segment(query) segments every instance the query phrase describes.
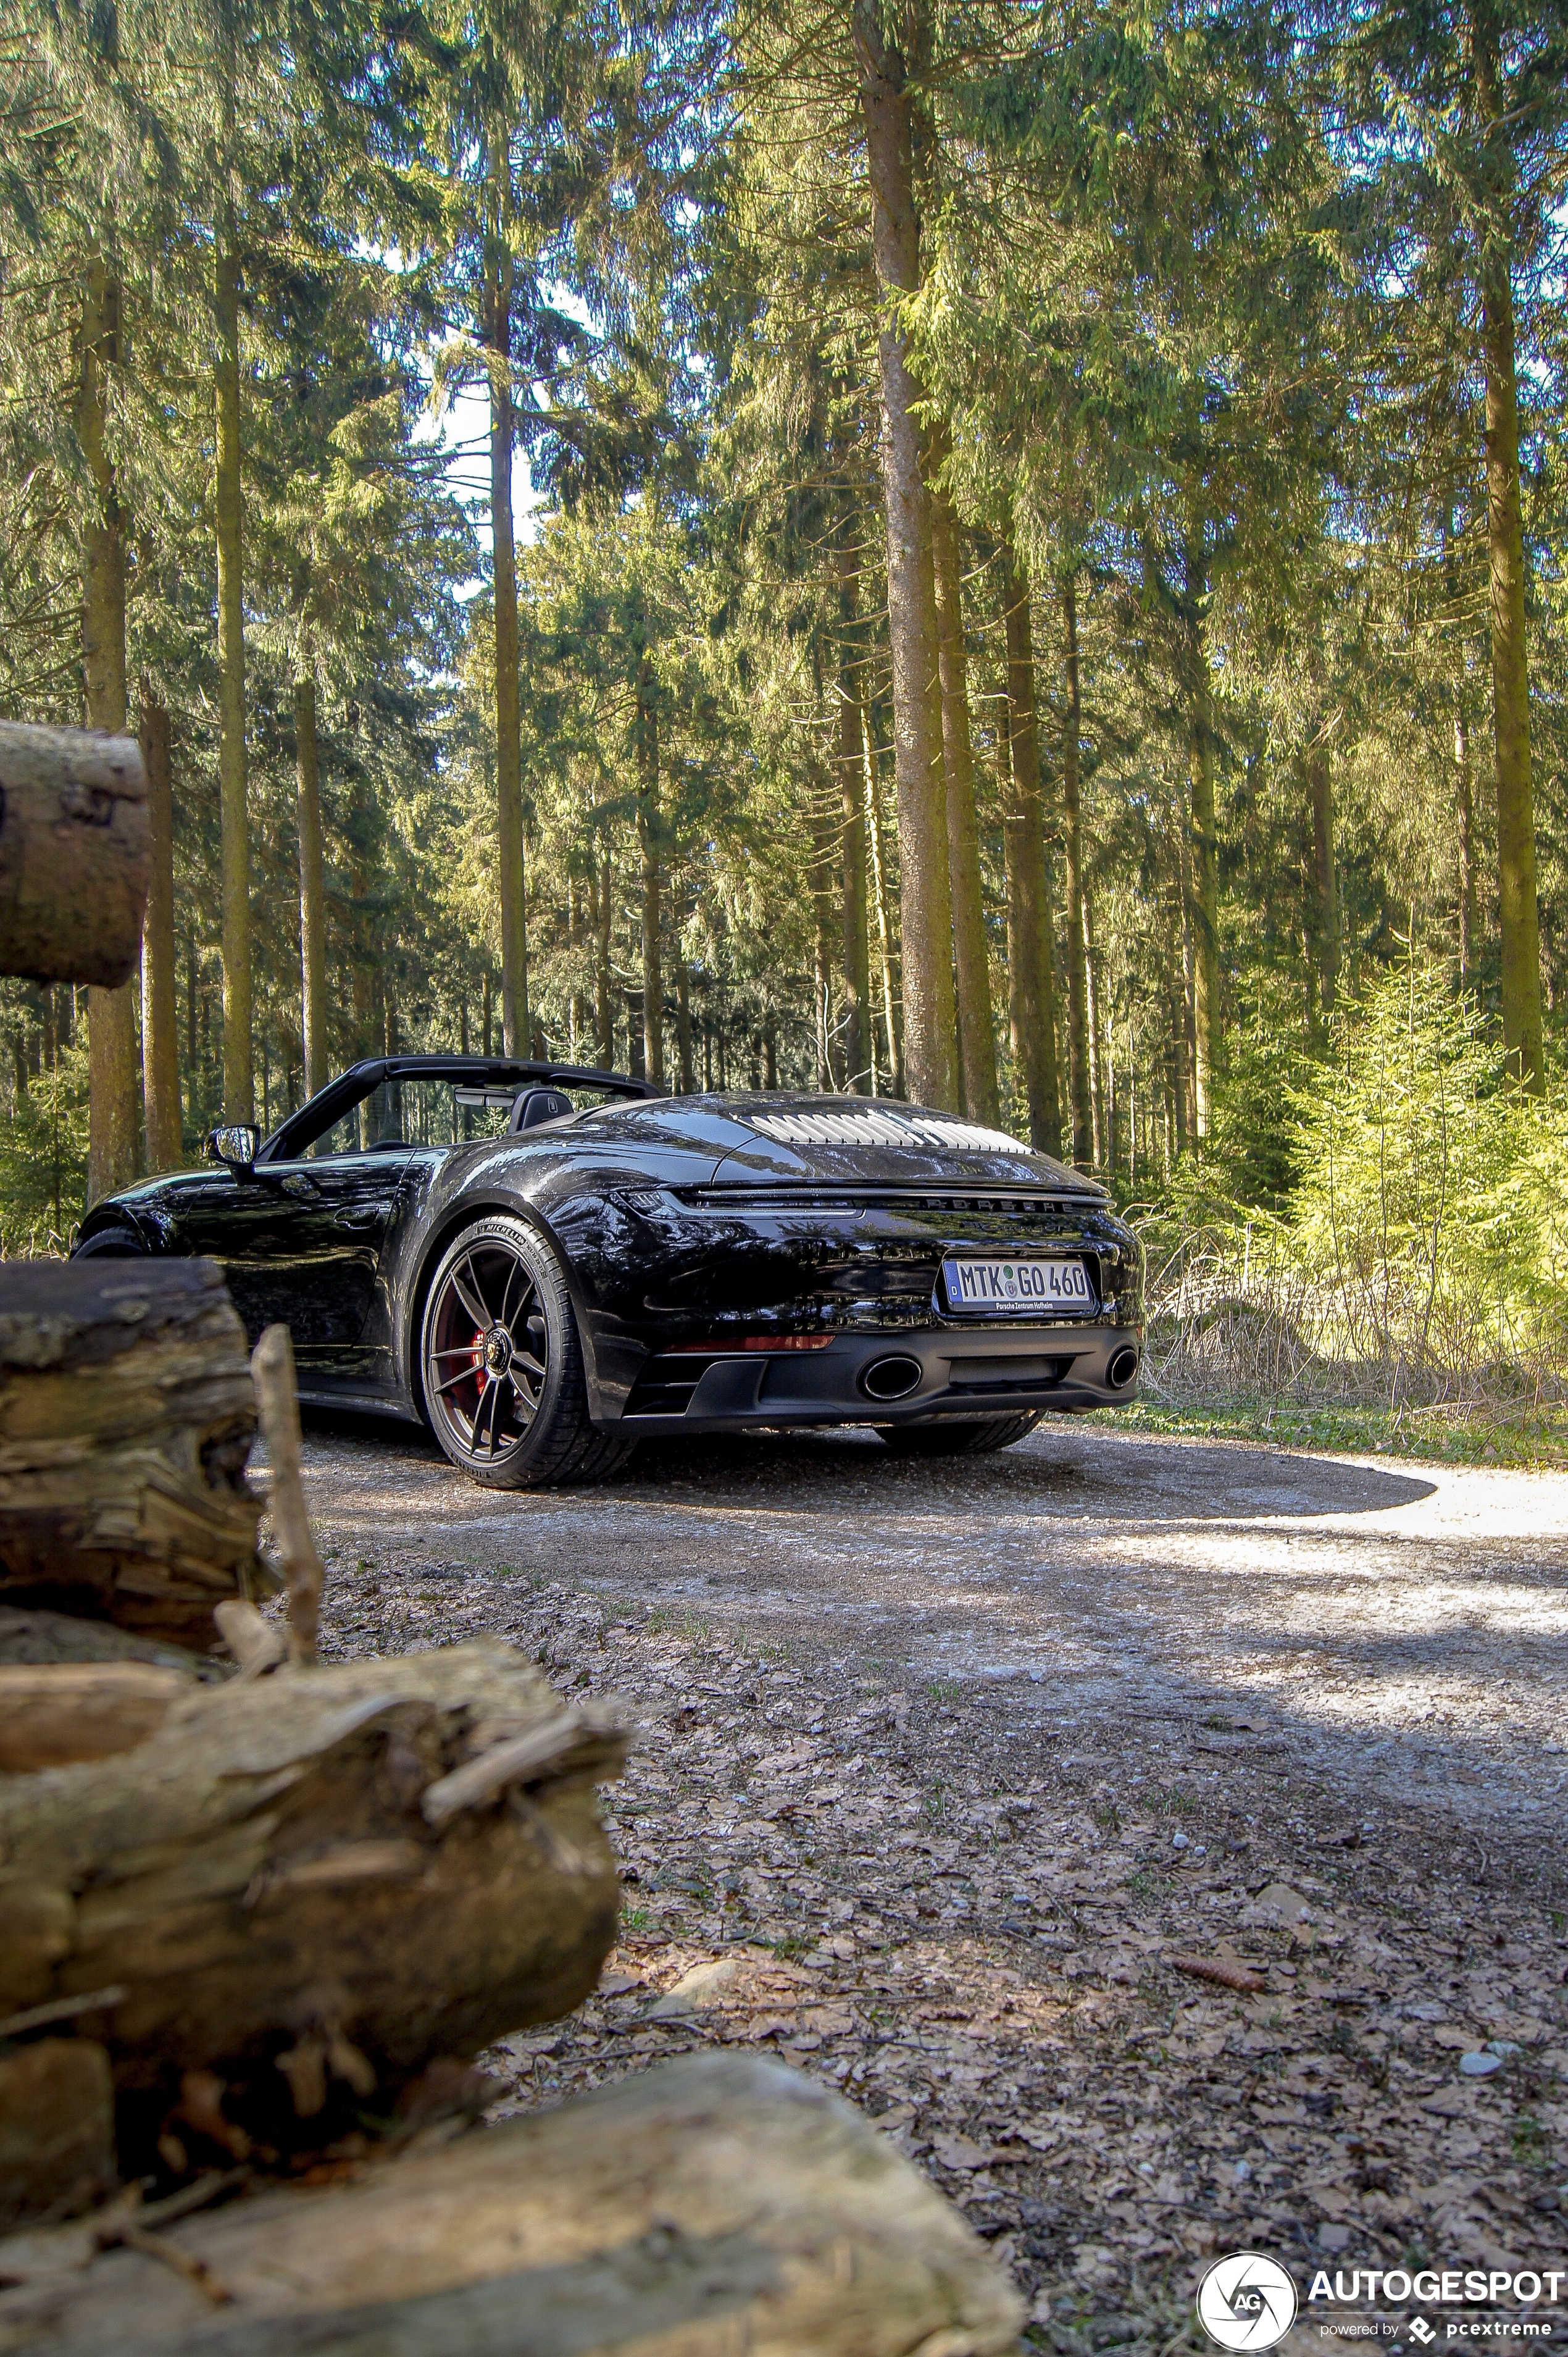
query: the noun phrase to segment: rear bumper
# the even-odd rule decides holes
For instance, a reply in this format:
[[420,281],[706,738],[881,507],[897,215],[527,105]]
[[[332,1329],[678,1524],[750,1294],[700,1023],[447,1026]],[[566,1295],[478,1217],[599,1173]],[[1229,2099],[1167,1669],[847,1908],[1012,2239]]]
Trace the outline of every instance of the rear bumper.
[[1069,1412],[1128,1403],[1135,1396],[1144,1340],[1140,1329],[1089,1324],[977,1329],[898,1329],[836,1336],[824,1350],[808,1351],[662,1352],[646,1361],[618,1420],[622,1429],[650,1433],[764,1426],[866,1424],[891,1426],[1016,1415],[1036,1410]]

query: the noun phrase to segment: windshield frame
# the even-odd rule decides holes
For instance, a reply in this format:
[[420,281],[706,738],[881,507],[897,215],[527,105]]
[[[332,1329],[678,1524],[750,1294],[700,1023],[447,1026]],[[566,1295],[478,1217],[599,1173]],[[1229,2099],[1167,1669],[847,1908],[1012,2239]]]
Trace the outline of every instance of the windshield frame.
[[325,1087],[272,1132],[257,1149],[255,1165],[297,1160],[339,1120],[389,1079],[450,1081],[452,1084],[519,1091],[533,1083],[595,1089],[632,1102],[660,1097],[668,1092],[643,1080],[607,1071],[554,1062],[456,1055],[412,1054],[361,1060]]

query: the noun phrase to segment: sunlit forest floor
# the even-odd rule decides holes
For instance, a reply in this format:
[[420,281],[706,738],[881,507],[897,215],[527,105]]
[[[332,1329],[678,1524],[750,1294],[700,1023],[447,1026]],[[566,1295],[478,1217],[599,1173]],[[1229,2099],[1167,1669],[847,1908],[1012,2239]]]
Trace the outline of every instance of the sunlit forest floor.
[[[651,1446],[596,1492],[501,1496],[467,1486],[415,1435],[324,1423],[306,1435],[311,1500],[329,1557],[325,1643],[336,1657],[497,1633],[537,1653],[564,1691],[623,1695],[643,1727],[626,1779],[605,1796],[627,1887],[620,1940],[596,1996],[568,2019],[509,2040],[489,2057],[500,2111],[540,2106],[699,2042],[774,2050],[860,2104],[960,2204],[1026,2295],[1031,2346],[1074,2357],[1194,2346],[1193,2288],[1209,2254],[1251,2246],[1284,2256],[1305,2286],[1320,2265],[1555,2265],[1568,2173],[1568,1900],[1561,1871],[1568,1479],[1492,1467],[1407,1466],[1158,1434],[1060,1419],[993,1460],[895,1462],[865,1433]],[[1316,2315],[1287,2344],[1319,2347]]]
[[1115,1429],[1133,1433],[1178,1435],[1199,1439],[1239,1439],[1283,1446],[1452,1463],[1551,1468],[1568,1466],[1568,1408],[1423,1407],[1312,1406],[1291,1401],[1240,1397],[1177,1405],[1143,1399],[1128,1409],[1107,1412],[1103,1420]]

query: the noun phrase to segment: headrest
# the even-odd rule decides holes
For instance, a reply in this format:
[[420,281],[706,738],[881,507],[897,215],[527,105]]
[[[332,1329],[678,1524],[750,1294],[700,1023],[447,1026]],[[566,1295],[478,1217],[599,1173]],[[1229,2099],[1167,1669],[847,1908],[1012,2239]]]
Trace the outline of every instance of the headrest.
[[544,1123],[571,1114],[574,1109],[570,1099],[560,1090],[546,1086],[533,1085],[521,1091],[513,1102],[509,1122],[509,1134],[521,1133]]

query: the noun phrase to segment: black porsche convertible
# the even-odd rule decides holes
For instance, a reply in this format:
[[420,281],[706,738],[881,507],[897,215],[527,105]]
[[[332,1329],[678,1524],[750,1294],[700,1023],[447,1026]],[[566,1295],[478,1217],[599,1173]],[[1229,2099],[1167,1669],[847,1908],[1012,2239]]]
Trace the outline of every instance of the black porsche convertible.
[[208,1166],[138,1184],[98,1203],[81,1223],[76,1254],[206,1254],[220,1264],[252,1340],[274,1318],[292,1329],[304,1399],[426,1420],[451,1460],[485,1484],[515,1488],[603,1478],[643,1435],[787,1426],[870,1425],[904,1453],[968,1453],[1007,1446],[1045,1413],[1126,1402],[1134,1392],[1143,1339],[1141,1248],[1097,1184],[1003,1134],[897,1101],[779,1093],[663,1096],[641,1080],[581,1067],[458,1056],[409,1055],[360,1061],[272,1132],[232,1126],[211,1133]]

